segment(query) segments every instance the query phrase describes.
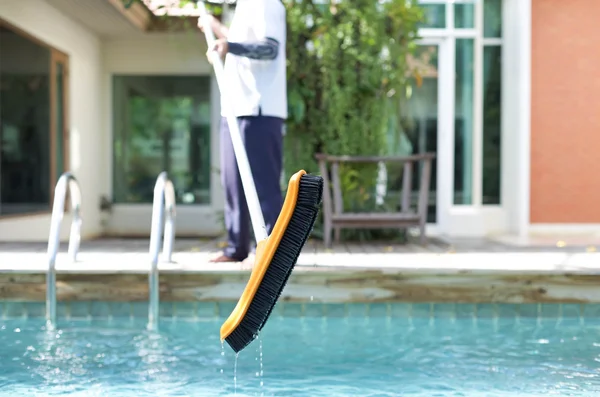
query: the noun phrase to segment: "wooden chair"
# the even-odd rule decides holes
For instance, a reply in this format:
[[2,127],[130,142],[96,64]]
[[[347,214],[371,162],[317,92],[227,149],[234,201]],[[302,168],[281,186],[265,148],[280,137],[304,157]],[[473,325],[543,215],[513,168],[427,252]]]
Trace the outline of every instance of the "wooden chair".
[[[335,242],[339,243],[342,228],[405,228],[411,226],[418,226],[420,230],[420,244],[425,246],[426,242],[425,228],[427,219],[432,160],[436,157],[434,153],[427,153],[408,156],[336,156],[319,153],[315,156],[318,161],[321,174],[324,180],[323,204],[324,212],[324,243],[326,247],[331,248],[331,233],[335,230]],[[391,162],[404,163],[403,171],[400,210],[396,212],[351,213],[344,211],[339,169],[340,163],[378,163],[381,162]],[[418,203],[416,210],[411,208],[412,174],[415,167],[422,163],[421,177],[419,182]]]

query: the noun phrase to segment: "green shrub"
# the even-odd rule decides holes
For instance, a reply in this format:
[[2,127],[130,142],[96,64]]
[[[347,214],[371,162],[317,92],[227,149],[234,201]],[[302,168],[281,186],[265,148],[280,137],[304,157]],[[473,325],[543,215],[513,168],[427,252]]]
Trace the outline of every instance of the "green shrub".
[[[313,155],[318,152],[343,155],[378,155],[390,153],[397,144],[399,125],[397,118],[401,97],[405,92],[409,73],[405,58],[414,48],[418,24],[423,18],[422,10],[412,0],[391,0],[383,4],[373,0],[343,0],[335,4],[319,4],[314,0],[284,0],[287,10],[288,28],[287,59],[289,115],[285,140],[285,169],[287,178],[299,169],[314,173],[320,172]],[[377,165],[357,164],[340,168],[344,208],[351,211],[378,210],[374,198],[377,170]],[[345,238],[375,238],[383,234],[375,232],[345,232]],[[320,221],[315,232],[320,235]]]

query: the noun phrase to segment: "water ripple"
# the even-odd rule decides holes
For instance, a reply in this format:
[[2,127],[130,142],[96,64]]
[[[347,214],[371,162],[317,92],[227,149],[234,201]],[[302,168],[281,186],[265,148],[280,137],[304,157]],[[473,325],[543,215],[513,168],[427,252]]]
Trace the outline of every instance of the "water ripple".
[[164,396],[251,396],[258,395],[332,397],[353,395],[369,397],[408,396],[484,396],[501,397],[534,396],[600,396],[600,335],[597,331],[600,321],[586,320],[586,325],[554,326],[542,327],[533,320],[521,319],[519,324],[506,320],[479,319],[474,327],[472,319],[436,319],[435,324],[417,320],[408,328],[402,319],[302,319],[290,318],[268,322],[263,335],[263,378],[259,377],[258,344],[253,344],[241,353],[238,360],[236,388],[233,381],[234,354],[226,347],[222,356],[218,333],[221,322],[186,322],[161,324],[160,332],[147,332],[143,322],[71,322],[59,325],[59,331],[46,331],[40,322],[29,320],[0,321],[0,396],[100,396],[123,397]]

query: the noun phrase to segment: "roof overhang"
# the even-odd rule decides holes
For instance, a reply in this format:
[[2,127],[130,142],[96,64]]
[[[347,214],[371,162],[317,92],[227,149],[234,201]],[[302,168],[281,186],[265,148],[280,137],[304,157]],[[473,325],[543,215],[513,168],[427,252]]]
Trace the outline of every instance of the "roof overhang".
[[[132,0],[135,2],[140,1],[156,16],[185,17],[189,17],[198,18],[200,15],[199,9],[197,8],[196,1],[192,0]],[[236,0],[206,0],[206,3],[213,5],[221,6],[225,5],[232,6],[236,5]]]
[[121,37],[138,34],[146,31],[151,28],[155,16],[148,9],[144,4],[136,1],[131,4],[129,8],[125,8],[123,0],[46,0],[49,4],[63,14],[80,23],[80,24],[101,37]]
[[[101,37],[114,38],[156,32],[181,32],[187,30],[196,25],[199,14],[195,1],[185,0],[55,0],[47,0],[51,5],[61,12],[80,23]],[[223,5],[225,1],[228,5],[235,6],[235,0],[206,0],[209,4],[218,6]]]
[[[200,16],[200,12],[197,6],[196,1],[192,0],[132,0],[135,2],[142,2],[154,17],[149,30],[157,32],[162,31],[176,32],[188,29],[192,26],[196,26],[197,20]],[[206,0],[206,3],[215,6],[227,6],[235,8],[236,0]],[[221,15],[216,15],[219,19]]]

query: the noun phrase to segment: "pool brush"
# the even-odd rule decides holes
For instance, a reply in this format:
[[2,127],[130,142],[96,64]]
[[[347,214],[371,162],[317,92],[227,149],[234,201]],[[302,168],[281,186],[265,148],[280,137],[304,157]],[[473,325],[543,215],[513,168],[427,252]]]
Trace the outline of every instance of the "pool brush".
[[[313,229],[321,202],[323,190],[323,177],[309,174],[304,170],[300,170],[290,177],[283,207],[271,232],[268,236],[265,225],[252,174],[233,108],[229,105],[227,111],[227,118],[236,159],[247,201],[254,233],[257,243],[254,266],[246,286],[233,311],[221,327],[220,336],[237,354],[254,340],[265,325],[287,282],[301,251]],[[222,62],[217,52],[210,52],[217,81],[222,96],[229,97],[228,80],[223,77],[224,71]],[[201,14],[200,18],[209,49],[213,48],[215,38],[207,16],[204,2],[199,1],[198,5]],[[228,100],[223,103],[232,104]]]

